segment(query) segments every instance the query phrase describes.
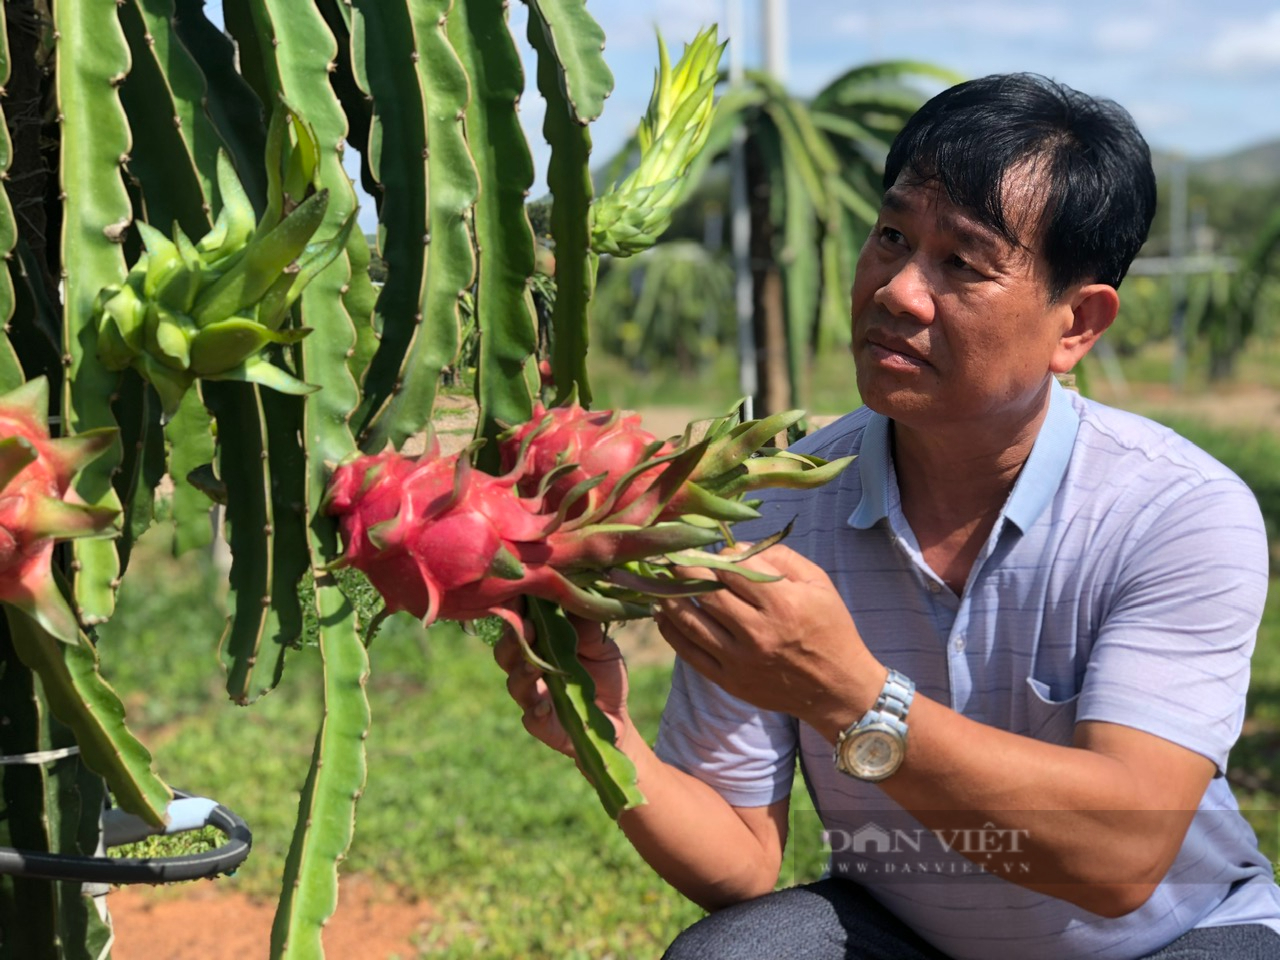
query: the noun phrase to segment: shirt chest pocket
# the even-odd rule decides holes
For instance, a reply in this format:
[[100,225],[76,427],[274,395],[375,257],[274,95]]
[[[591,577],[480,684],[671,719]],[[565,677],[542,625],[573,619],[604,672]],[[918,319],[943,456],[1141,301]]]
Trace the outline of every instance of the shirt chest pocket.
[[1027,677],[1026,710],[1027,735],[1040,741],[1061,745],[1070,745],[1073,737],[1079,693],[1062,700],[1054,700],[1049,685],[1033,677]]

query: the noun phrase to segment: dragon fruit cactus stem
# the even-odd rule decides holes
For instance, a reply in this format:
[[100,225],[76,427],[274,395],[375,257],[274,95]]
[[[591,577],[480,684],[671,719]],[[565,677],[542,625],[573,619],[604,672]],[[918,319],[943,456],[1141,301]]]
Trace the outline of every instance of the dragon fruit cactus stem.
[[40,377],[0,397],[0,601],[16,607],[41,624],[50,633],[68,642],[76,642],[79,630],[76,618],[56,583],[52,572],[52,552],[57,540],[108,533],[116,512],[78,502],[70,486],[76,473],[115,442],[115,429],[94,430],[69,438],[51,439],[46,424],[49,393],[47,379]]

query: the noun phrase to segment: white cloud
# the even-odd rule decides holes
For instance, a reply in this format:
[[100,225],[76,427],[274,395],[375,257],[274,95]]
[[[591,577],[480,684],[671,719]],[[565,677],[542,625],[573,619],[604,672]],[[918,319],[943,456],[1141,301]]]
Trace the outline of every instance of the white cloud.
[[1185,105],[1164,100],[1143,100],[1139,99],[1123,104],[1133,117],[1139,128],[1148,138],[1158,137],[1170,128],[1194,119],[1192,113]]
[[1069,10],[1064,6],[1048,3],[1036,5],[1008,0],[985,0],[963,5],[930,0],[924,3],[912,5],[910,17],[878,16],[872,13],[841,12],[830,19],[832,33],[855,36],[877,31],[911,34],[944,31],[983,35],[987,37],[1031,37],[1068,29],[1073,26],[1073,19]]
[[1065,7],[1046,5],[1037,6],[1019,3],[987,2],[965,7],[955,11],[949,11],[950,29],[972,27],[980,32],[1007,37],[1036,37],[1072,27],[1072,18]]
[[859,12],[841,12],[830,24],[830,29],[833,34],[839,36],[863,37],[880,27],[879,20],[870,14]]
[[1280,70],[1280,8],[1272,11],[1260,20],[1250,21],[1236,21],[1228,24],[1219,31],[1209,46],[1206,57],[1206,65],[1215,72],[1232,74],[1268,72]]
[[1114,18],[1100,25],[1094,32],[1094,42],[1098,49],[1107,54],[1133,54],[1142,53],[1152,50],[1164,33],[1167,21],[1151,14],[1144,16],[1128,16]]

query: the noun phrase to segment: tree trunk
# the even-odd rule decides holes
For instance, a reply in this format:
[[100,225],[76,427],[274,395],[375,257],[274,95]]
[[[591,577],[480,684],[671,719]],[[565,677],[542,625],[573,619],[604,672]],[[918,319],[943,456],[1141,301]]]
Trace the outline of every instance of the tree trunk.
[[755,398],[754,416],[759,418],[788,409],[790,405],[787,335],[781,273],[774,255],[774,225],[770,214],[771,186],[768,170],[754,137],[749,137],[746,144],[746,164],[750,217],[750,257],[752,277],[752,312],[756,353],[758,394]]

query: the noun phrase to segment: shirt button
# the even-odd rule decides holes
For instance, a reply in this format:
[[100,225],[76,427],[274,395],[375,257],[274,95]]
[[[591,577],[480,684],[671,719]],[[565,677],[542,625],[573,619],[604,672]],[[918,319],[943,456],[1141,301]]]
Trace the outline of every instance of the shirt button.
[[958,653],[963,652],[966,646],[966,638],[962,635],[956,637],[953,641],[953,650]]
[[931,593],[936,594],[940,593],[941,589],[941,585],[934,580],[930,580],[928,584],[928,588]]

